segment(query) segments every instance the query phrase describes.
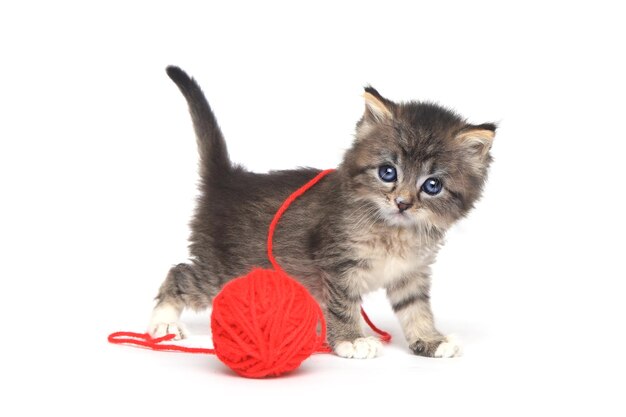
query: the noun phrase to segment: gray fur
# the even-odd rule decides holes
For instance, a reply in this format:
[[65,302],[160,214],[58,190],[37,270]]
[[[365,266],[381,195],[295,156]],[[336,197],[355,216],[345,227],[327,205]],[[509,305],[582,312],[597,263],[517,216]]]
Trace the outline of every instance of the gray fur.
[[[480,194],[491,158],[487,152],[491,142],[460,139],[472,131],[495,131],[495,125],[471,126],[455,114],[434,104],[413,102],[397,104],[382,97],[369,86],[365,91],[385,107],[377,113],[369,102],[363,117],[357,125],[356,139],[339,167],[301,197],[285,213],[276,230],[274,253],[281,266],[306,286],[324,309],[328,327],[328,343],[334,347],[341,341],[351,341],[364,336],[360,324],[359,308],[363,294],[381,287],[386,288],[391,303],[401,321],[411,349],[416,354],[432,356],[444,337],[435,329],[429,301],[430,268],[447,228],[469,211]],[[200,196],[191,226],[190,263],[173,266],[159,291],[157,308],[163,302],[181,308],[205,309],[226,282],[247,273],[255,266],[270,268],[266,255],[266,240],[269,223],[283,200],[320,171],[312,168],[256,174],[234,165],[229,161],[224,140],[211,109],[196,82],[177,67],[168,67],[168,73],[187,99],[197,135],[201,170]],[[417,179],[434,172],[443,179],[445,190],[439,197],[428,197],[421,193]],[[398,181],[392,184],[382,182],[376,174],[377,166],[393,163],[400,173]],[[405,202],[401,210],[396,207],[396,197]]]

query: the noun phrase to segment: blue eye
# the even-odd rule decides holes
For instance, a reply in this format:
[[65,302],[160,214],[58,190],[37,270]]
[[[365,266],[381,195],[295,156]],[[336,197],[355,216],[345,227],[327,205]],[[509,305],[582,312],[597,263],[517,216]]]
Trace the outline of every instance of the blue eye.
[[440,179],[431,177],[426,180],[422,185],[421,189],[426,193],[432,196],[435,195],[439,194],[442,190],[443,186],[441,181]]
[[378,170],[378,174],[381,180],[385,182],[393,182],[397,180],[397,172],[395,168],[389,165],[381,165]]

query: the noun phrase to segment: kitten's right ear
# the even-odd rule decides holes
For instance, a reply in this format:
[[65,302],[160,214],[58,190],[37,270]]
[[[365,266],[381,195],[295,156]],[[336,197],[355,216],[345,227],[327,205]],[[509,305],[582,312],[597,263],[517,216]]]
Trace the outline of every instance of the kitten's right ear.
[[367,86],[363,95],[365,102],[365,110],[364,119],[374,122],[381,122],[393,119],[393,103],[380,95],[377,90],[370,86]]
[[461,131],[457,136],[456,140],[470,151],[469,154],[476,156],[481,162],[485,159],[488,153],[491,148],[497,127],[494,123],[486,123],[479,125],[469,125],[463,129]]

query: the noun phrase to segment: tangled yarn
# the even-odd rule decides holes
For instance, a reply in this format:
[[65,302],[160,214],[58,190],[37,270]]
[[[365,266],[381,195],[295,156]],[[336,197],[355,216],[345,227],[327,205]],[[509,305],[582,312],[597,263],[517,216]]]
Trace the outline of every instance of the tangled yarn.
[[280,270],[255,269],[246,276],[230,281],[214,299],[211,326],[215,353],[221,361],[241,376],[256,378],[270,376],[276,376],[295,369],[308,357],[322,347],[325,341],[325,325],[321,325],[321,333],[317,334],[318,325],[324,321],[322,311],[305,287]]

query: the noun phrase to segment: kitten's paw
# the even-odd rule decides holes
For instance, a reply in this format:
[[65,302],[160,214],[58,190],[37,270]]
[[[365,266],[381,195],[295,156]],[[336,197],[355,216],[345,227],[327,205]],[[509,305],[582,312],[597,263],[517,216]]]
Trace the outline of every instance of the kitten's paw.
[[172,322],[174,323],[160,323],[152,324],[149,329],[149,333],[152,338],[159,338],[165,336],[169,334],[174,334],[174,340],[180,340],[186,338],[187,333],[183,326],[179,323]]
[[176,307],[174,304],[167,302],[161,302],[153,311],[148,330],[149,335],[153,338],[159,338],[170,334],[174,334],[174,340],[184,339],[187,333],[183,326],[179,322],[181,308]]
[[346,358],[366,359],[377,357],[382,350],[382,344],[378,338],[372,337],[361,337],[363,338],[358,338],[351,342],[349,341],[344,341],[338,342],[335,346],[334,351],[338,356]]
[[454,335],[449,335],[445,337],[445,341],[441,342],[434,353],[434,357],[441,358],[449,358],[461,356],[462,352],[461,347]]
[[410,345],[410,348],[413,353],[417,355],[429,357],[444,358],[449,358],[461,356],[461,346],[453,335],[450,335],[445,337],[429,340],[421,339],[416,341]]

